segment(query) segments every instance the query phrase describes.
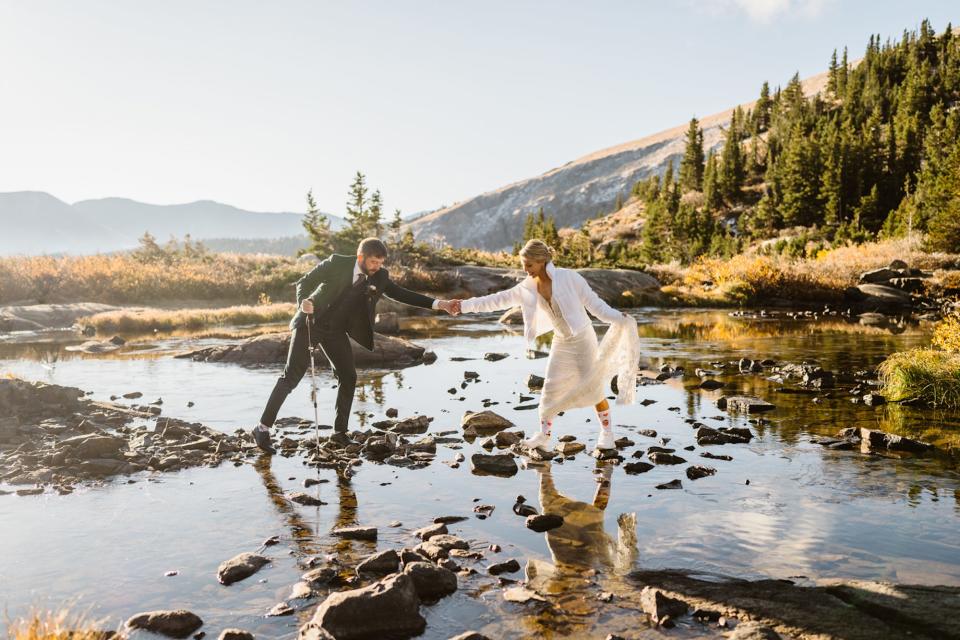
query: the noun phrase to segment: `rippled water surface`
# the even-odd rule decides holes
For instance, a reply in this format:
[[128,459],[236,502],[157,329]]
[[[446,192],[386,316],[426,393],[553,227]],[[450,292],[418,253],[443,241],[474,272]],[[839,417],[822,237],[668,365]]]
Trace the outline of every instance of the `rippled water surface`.
[[[282,496],[318,474],[296,458],[262,457],[256,463],[123,479],[65,496],[0,497],[0,604],[12,618],[36,606],[70,604],[113,627],[137,611],[186,607],[203,617],[209,637],[227,626],[247,628],[263,638],[292,636],[314,607],[303,603],[294,617],[264,618],[264,613],[287,596],[301,572],[296,560],[313,554],[336,553],[349,559],[387,548],[413,545],[412,531],[443,515],[471,515],[476,501],[497,506],[490,519],[469,519],[450,528],[481,550],[493,543],[503,547],[476,566],[516,557],[533,587],[556,598],[552,607],[507,603],[489,576],[465,578],[456,594],[422,610],[428,622],[425,638],[445,638],[468,629],[485,630],[495,637],[546,636],[602,637],[617,630],[645,634],[635,612],[600,603],[595,594],[630,589],[623,577],[630,568],[689,568],[744,577],[789,578],[800,583],[825,578],[857,578],[915,583],[960,585],[960,475],[950,457],[895,459],[827,449],[810,442],[810,435],[832,435],[842,427],[868,426],[956,446],[959,416],[896,406],[869,407],[851,403],[843,389],[816,404],[810,396],[776,393],[779,384],[759,375],[723,375],[724,391],[695,390],[694,368],[746,357],[787,362],[816,361],[828,369],[874,368],[888,353],[928,343],[927,326],[871,327],[834,320],[738,319],[721,311],[638,311],[645,369],[654,371],[663,363],[684,366],[689,375],[638,388],[638,399],[656,402],[612,409],[619,432],[637,442],[625,455],[667,439],[689,462],[716,467],[718,474],[691,483],[679,465],[630,476],[619,467],[604,467],[584,453],[562,464],[524,468],[510,479],[472,475],[468,459],[479,443],[463,445],[468,461],[455,470],[442,463],[457,453],[441,445],[432,466],[417,471],[365,462],[351,482],[338,481],[331,470],[319,474],[330,481],[313,489],[329,504],[318,508],[293,505]],[[165,415],[197,421],[227,432],[254,424],[279,371],[173,359],[177,351],[228,340],[228,336],[139,338],[109,357],[65,352],[63,336],[23,336],[0,341],[0,372],[86,389],[97,399],[140,390],[148,402],[162,396]],[[522,337],[489,318],[408,321],[405,335],[438,354],[435,365],[361,374],[353,427],[382,418],[387,407],[434,416],[430,432],[459,430],[461,416],[489,399],[501,403],[491,407],[529,432],[536,427],[536,411],[513,411],[529,373],[543,374],[545,361],[524,358]],[[275,562],[248,580],[223,588],[215,579],[217,564],[279,533],[283,543],[265,551]],[[682,450],[695,442],[687,417],[713,425],[750,426],[756,435],[752,443]],[[729,415],[715,408],[715,397],[736,392],[753,393],[778,405],[762,421]],[[547,534],[532,533],[510,509],[518,493],[539,509],[565,514],[565,526]],[[592,447],[596,425],[590,410],[575,410],[556,420],[556,435],[572,434]],[[328,535],[333,527],[352,523],[379,526],[378,543],[336,541]],[[306,382],[290,398],[280,415],[310,416]],[[321,374],[321,422],[330,422],[335,392],[329,372]],[[455,396],[446,391],[462,382],[465,369],[478,372],[481,379]],[[655,490],[655,485],[682,477],[683,490]],[[730,462],[699,458],[702,450],[732,455]],[[509,359],[488,363],[481,355],[493,351],[510,353]],[[636,429],[656,429],[659,438],[639,436]],[[695,634],[681,627],[675,637]]]

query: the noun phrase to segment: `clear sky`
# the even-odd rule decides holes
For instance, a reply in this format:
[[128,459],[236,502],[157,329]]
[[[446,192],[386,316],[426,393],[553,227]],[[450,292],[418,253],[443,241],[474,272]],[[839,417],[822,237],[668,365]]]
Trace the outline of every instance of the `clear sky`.
[[312,187],[322,210],[341,214],[351,177],[359,169],[382,191],[389,211],[399,207],[407,214],[452,203],[547,170],[595,150],[639,138],[754,98],[763,80],[783,85],[796,70],[804,77],[824,71],[833,48],[850,47],[851,57],[860,57],[871,32],[896,38],[928,16],[939,33],[949,20],[960,24],[960,7],[955,0],[760,0],[560,1],[492,0],[394,1],[0,0],[0,191],[43,190],[69,202],[116,195],[161,204],[211,199],[254,210],[302,210],[305,191]]

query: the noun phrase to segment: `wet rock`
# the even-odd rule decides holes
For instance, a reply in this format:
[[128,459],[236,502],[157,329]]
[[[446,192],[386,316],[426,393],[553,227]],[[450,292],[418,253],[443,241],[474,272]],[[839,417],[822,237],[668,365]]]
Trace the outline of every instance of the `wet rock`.
[[698,445],[702,446],[749,442],[750,438],[743,435],[742,432],[731,432],[727,430],[722,430],[714,429],[706,426],[702,426],[697,429],[695,435]]
[[294,584],[291,590],[291,592],[287,599],[289,600],[308,599],[313,598],[316,594],[314,590],[309,583],[301,581]]
[[398,409],[394,408],[390,408],[386,409],[385,414],[388,418],[393,419],[398,417],[399,413]]
[[401,573],[383,579],[366,587],[331,594],[316,610],[311,620],[299,633],[303,639],[313,626],[324,630],[339,640],[372,640],[380,638],[405,638],[419,635],[425,630],[426,622],[419,612],[420,601],[412,579],[408,575]]
[[678,479],[674,479],[669,482],[657,485],[655,488],[661,490],[682,489],[682,482]]
[[495,437],[495,444],[500,447],[508,447],[519,443],[522,439],[523,434],[509,431],[499,431]]
[[654,622],[660,622],[667,616],[675,618],[684,615],[688,608],[687,603],[683,601],[669,596],[659,589],[654,588],[647,586],[642,591],[640,595],[640,600],[643,611],[649,615]]
[[865,450],[879,450],[900,451],[914,453],[929,453],[935,449],[934,445],[886,432],[864,428],[860,428],[860,436],[862,441],[862,445]]
[[710,452],[703,452],[699,455],[705,458],[719,460],[728,461],[732,461],[733,459],[731,456],[727,455],[714,454]]
[[534,374],[530,374],[527,379],[527,386],[531,391],[535,390],[539,390],[543,388],[544,381],[545,381],[543,377]]
[[403,573],[409,576],[420,599],[427,602],[434,601],[451,594],[457,590],[458,584],[456,574],[448,569],[426,562],[414,562],[404,566]]
[[219,582],[224,585],[229,585],[242,580],[252,575],[258,571],[264,566],[270,563],[269,559],[261,555],[249,552],[244,552],[220,564],[217,575]]
[[499,353],[492,352],[483,354],[484,360],[495,362],[510,357],[505,353]]
[[545,598],[529,588],[521,586],[515,586],[504,590],[503,594],[505,601],[523,604],[532,601],[546,602]]
[[578,442],[562,442],[556,447],[556,451],[561,455],[568,456],[584,451],[586,448],[585,444]]
[[723,383],[715,379],[706,379],[701,382],[698,387],[705,390],[715,390],[723,387],[725,385]]
[[425,541],[430,539],[431,537],[448,533],[448,529],[444,523],[436,523],[417,530],[414,533],[415,536]]
[[[651,446],[647,448],[646,454],[649,455],[656,453],[664,453],[666,454],[675,453],[676,450],[672,448],[668,448],[657,446]],[[634,457],[640,457],[635,452]]]
[[229,628],[222,631],[218,637],[218,640],[255,640],[255,635],[248,631],[235,628]]
[[107,435],[85,434],[66,439],[61,442],[61,447],[68,450],[69,454],[79,458],[105,458],[118,453],[122,449],[127,448],[127,441],[119,437]]
[[369,556],[359,563],[356,569],[357,574],[366,573],[380,574],[383,575],[398,571],[400,566],[400,556],[394,549],[389,549]]
[[445,515],[436,517],[433,522],[436,524],[451,524],[466,521],[470,519],[466,516],[456,515]]
[[277,604],[266,613],[266,617],[279,617],[292,615],[295,611],[291,606],[284,602],[282,602]]
[[646,472],[654,468],[654,465],[643,461],[625,463],[623,466],[625,472],[629,474],[637,474]]
[[393,335],[397,334],[400,330],[399,315],[395,312],[381,312],[376,315],[374,323],[374,331],[379,333]]
[[775,409],[775,405],[754,396],[731,396],[725,398],[725,406],[726,410],[731,412],[754,413],[769,411]]
[[336,567],[331,565],[326,565],[313,568],[301,576],[301,580],[312,588],[317,589],[326,587],[339,582],[339,573]]
[[870,406],[876,406],[884,404],[886,401],[885,397],[879,394],[875,393],[869,393],[862,396],[862,400],[865,405]]
[[513,477],[518,471],[518,467],[512,454],[496,454],[490,455],[486,454],[476,453],[471,456],[472,472],[477,475],[492,475],[502,477]]
[[658,452],[654,452],[648,456],[653,463],[659,465],[671,465],[682,464],[686,462],[684,458],[670,453]]
[[520,570],[520,563],[515,559],[511,559],[506,561],[500,562],[489,566],[487,570],[490,575],[500,575],[504,573],[514,573]]
[[494,412],[489,410],[478,412],[469,412],[464,415],[461,422],[461,427],[466,431],[470,431],[481,434],[491,434],[515,426],[512,422]]
[[518,495],[512,509],[515,514],[523,517],[527,517],[538,513],[536,509],[530,505],[526,504],[526,498],[522,495]]
[[373,428],[384,430],[403,435],[420,434],[428,430],[433,418],[421,415],[401,420],[386,420],[373,423]]
[[341,538],[355,540],[377,541],[377,527],[351,526],[353,527],[343,527],[332,530],[331,535]]
[[564,523],[564,518],[560,515],[545,513],[546,514],[532,515],[526,518],[525,525],[527,528],[537,532],[544,532],[561,527]]
[[181,609],[177,610],[162,610],[140,613],[133,616],[126,621],[126,628],[132,630],[144,630],[175,638],[185,638],[202,626],[204,622],[197,615],[187,610]]
[[698,465],[692,465],[686,469],[686,474],[689,480],[695,480],[714,475],[716,474],[716,469],[710,467]]
[[326,505],[327,503],[305,492],[295,492],[288,497],[291,501],[304,506],[317,506]]

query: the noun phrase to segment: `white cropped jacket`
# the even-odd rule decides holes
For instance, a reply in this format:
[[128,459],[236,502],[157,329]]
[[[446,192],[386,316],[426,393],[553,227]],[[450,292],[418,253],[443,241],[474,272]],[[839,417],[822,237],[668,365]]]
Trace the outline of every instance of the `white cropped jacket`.
[[[625,320],[626,316],[605,303],[591,287],[584,277],[574,270],[556,267],[549,261],[545,266],[552,281],[552,296],[556,300],[564,319],[575,336],[592,323],[586,312],[587,311],[605,323],[614,324]],[[510,289],[484,296],[463,300],[461,308],[462,313],[485,312],[521,307],[524,324],[524,337],[528,343],[532,343],[536,337],[552,330],[553,324],[549,315],[537,302],[537,286],[533,277],[529,276]]]

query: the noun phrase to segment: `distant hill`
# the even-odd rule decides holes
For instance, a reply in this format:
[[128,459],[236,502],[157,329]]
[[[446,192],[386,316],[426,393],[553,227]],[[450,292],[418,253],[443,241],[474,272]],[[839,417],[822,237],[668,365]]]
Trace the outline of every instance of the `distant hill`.
[[211,238],[203,240],[203,244],[211,251],[218,252],[249,254],[265,254],[289,256],[293,256],[303,249],[307,249],[310,245],[310,240],[305,234],[280,238],[252,238],[248,239],[232,238]]
[[[212,201],[201,201],[170,205],[155,205],[122,198],[109,198],[81,201],[70,205],[45,192],[24,191],[0,193],[0,254],[84,254],[128,249],[137,246],[138,238],[148,231],[162,243],[171,236],[182,237],[187,234],[198,240],[217,238],[248,239],[278,239],[302,235],[301,214],[292,212],[254,212]],[[332,228],[337,229],[344,225],[342,219],[328,214]]]
[[[584,156],[536,177],[520,181],[410,220],[407,225],[419,239],[427,240],[441,236],[447,244],[457,247],[472,247],[489,250],[510,249],[516,241],[522,239],[525,217],[543,207],[546,215],[554,217],[559,227],[578,227],[598,214],[613,211],[618,195],[627,202],[632,187],[636,182],[653,174],[662,174],[670,162],[678,165],[684,151],[685,135],[688,126],[687,122],[671,129]],[[728,125],[734,108],[699,119],[703,130],[705,151],[722,146],[723,132]],[[825,72],[802,81],[804,93],[809,96],[822,91],[828,78]],[[753,106],[751,102],[742,105],[745,109]]]

